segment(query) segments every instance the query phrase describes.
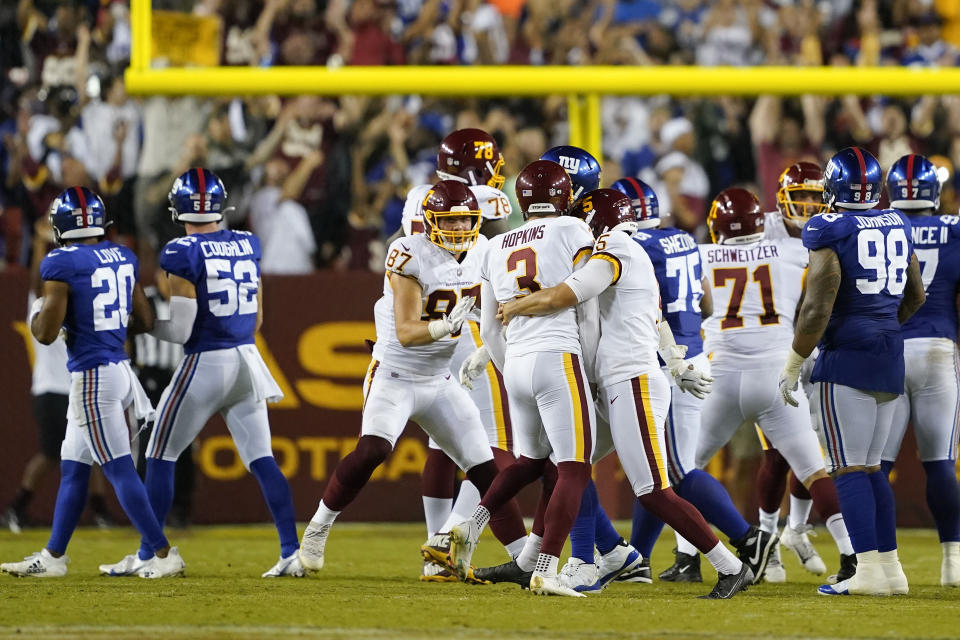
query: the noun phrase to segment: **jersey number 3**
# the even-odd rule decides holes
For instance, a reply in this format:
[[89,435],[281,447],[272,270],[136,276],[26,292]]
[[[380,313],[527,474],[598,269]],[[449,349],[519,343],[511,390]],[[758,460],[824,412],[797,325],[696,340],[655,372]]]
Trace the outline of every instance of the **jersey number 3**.
[[510,273],[517,271],[519,266],[523,264],[523,274],[516,276],[517,286],[521,293],[525,291],[529,294],[539,291],[542,287],[536,279],[537,272],[536,253],[531,247],[525,247],[515,251],[508,256],[507,261],[507,272]]

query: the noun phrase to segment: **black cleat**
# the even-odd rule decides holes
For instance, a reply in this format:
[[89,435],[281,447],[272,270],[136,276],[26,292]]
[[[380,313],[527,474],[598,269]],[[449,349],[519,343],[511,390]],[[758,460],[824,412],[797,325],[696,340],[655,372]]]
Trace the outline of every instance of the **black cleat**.
[[739,592],[747,590],[747,586],[753,583],[755,577],[747,563],[743,563],[741,571],[737,574],[719,574],[717,583],[709,594],[704,596],[698,596],[699,599],[730,599]]
[[649,558],[644,558],[636,568],[626,571],[622,573],[613,580],[616,582],[626,582],[652,584],[652,577]]
[[834,584],[851,578],[855,575],[857,567],[857,556],[854,554],[845,555],[841,553],[840,558],[840,568],[837,574],[830,576],[827,580],[829,584]]
[[753,575],[753,583],[759,582],[763,576],[770,556],[780,537],[775,533],[766,532],[755,526],[751,526],[747,534],[739,540],[735,541],[731,540],[731,544],[736,547],[739,559],[750,568]]
[[676,563],[658,575],[660,581],[672,582],[695,583],[701,583],[703,581],[700,569],[700,558],[699,554],[693,555],[687,554],[674,549]]
[[531,571],[524,571],[520,568],[515,560],[497,566],[477,568],[474,570],[474,574],[478,580],[484,580],[493,583],[516,583],[524,589],[530,589],[530,582],[533,572]]

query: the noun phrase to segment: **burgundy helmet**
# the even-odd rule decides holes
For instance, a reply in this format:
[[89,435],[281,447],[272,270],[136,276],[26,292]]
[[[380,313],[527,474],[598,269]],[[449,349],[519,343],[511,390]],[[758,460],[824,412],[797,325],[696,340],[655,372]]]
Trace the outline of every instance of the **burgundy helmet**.
[[630,198],[618,190],[606,188],[602,188],[591,191],[577,202],[570,214],[584,220],[590,227],[595,237],[617,228],[632,234],[638,227]]
[[515,188],[518,201],[525,220],[530,215],[566,215],[572,201],[572,184],[566,171],[557,162],[538,160],[527,165],[517,177]]
[[[422,203],[424,226],[424,232],[433,243],[446,250],[453,252],[460,252],[468,250],[476,244],[479,234],[481,214],[478,202],[471,189],[464,183],[454,180],[441,180],[429,190]],[[440,222],[445,219],[464,217],[468,216],[473,219],[470,229],[460,230],[451,230],[441,229]]]
[[758,241],[763,237],[765,216],[757,196],[745,189],[734,187],[723,190],[713,201],[707,220],[709,229],[714,242],[718,244],[745,244]]
[[[788,167],[780,175],[777,196],[778,208],[783,216],[797,224],[803,225],[810,217],[828,211],[828,205],[823,202],[824,180],[824,174],[821,168],[814,163],[801,161]],[[815,201],[811,202],[793,201],[792,194],[805,191],[816,194]]]
[[445,137],[439,147],[437,158],[437,173],[440,178],[464,181],[469,185],[488,185],[500,190],[506,178],[500,173],[504,165],[504,160],[496,142],[490,134],[480,129],[467,128],[454,131]]

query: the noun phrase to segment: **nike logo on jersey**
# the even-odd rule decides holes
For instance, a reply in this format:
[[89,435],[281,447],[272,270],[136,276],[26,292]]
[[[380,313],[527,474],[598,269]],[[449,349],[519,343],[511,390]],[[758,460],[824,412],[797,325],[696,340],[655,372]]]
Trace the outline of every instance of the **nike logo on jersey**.
[[618,399],[619,395],[618,393],[618,395],[613,397],[610,401],[611,406],[617,399]]
[[812,231],[820,230],[818,228],[807,225],[807,230]]
[[405,245],[402,242],[401,245],[405,251],[409,251],[409,248]]
[[166,249],[164,253],[167,254],[173,254],[177,253],[177,251],[172,249]]

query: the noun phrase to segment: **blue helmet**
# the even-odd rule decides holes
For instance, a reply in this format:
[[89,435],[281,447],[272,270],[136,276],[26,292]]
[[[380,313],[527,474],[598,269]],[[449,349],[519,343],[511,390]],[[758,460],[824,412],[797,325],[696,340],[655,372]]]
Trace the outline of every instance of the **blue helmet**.
[[573,188],[573,200],[577,201],[589,192],[599,188],[601,179],[601,169],[597,160],[588,152],[578,147],[572,146],[558,146],[550,149],[541,156],[540,160],[549,160],[561,165],[569,175]]
[[631,177],[626,177],[618,180],[611,185],[612,188],[621,192],[630,198],[636,220],[640,229],[653,228],[658,226],[660,222],[659,202],[656,194],[652,188],[644,182]]
[[880,164],[871,153],[859,147],[848,147],[835,154],[828,162],[824,174],[824,185],[823,200],[829,206],[857,210],[865,210],[874,208],[881,198],[883,176]]
[[197,224],[220,221],[226,211],[227,190],[218,176],[206,168],[197,167],[190,169],[179,176],[174,183],[168,196],[173,221],[181,224],[187,222]]
[[63,191],[55,198],[49,209],[49,219],[54,231],[55,239],[58,245],[63,245],[65,240],[71,240],[101,236],[105,234],[105,229],[108,225],[104,203],[99,196],[86,187],[74,186]]
[[889,169],[886,180],[887,188],[891,207],[907,210],[937,208],[939,204],[941,186],[937,173],[937,167],[927,158],[921,155],[909,154],[898,159]]

